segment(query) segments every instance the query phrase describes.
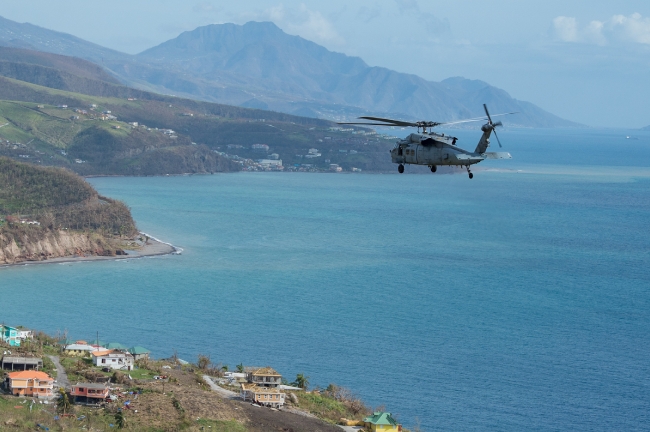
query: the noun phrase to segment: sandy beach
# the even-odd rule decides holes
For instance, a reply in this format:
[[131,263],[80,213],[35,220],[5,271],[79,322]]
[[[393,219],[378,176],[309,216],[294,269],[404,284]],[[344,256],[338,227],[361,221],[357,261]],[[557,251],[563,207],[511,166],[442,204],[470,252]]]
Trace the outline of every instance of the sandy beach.
[[24,261],[19,263],[9,264],[1,264],[0,268],[35,265],[52,264],[69,263],[89,261],[98,261],[134,259],[171,254],[180,254],[182,249],[150,236],[145,233],[140,233],[148,237],[147,241],[143,244],[141,248],[136,250],[124,250],[128,255],[108,256],[97,256],[93,255],[81,256],[70,256],[54,258],[40,261]]

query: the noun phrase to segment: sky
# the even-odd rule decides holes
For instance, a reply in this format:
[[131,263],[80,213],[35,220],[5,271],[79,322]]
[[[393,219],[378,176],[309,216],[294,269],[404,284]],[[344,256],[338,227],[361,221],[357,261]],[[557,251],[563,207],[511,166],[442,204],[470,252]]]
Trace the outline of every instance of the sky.
[[419,0],[375,0],[283,1],[149,0],[98,2],[75,0],[0,0],[0,16],[71,34],[106,47],[135,54],[202,25],[226,23],[244,24],[249,21],[272,21],[286,32],[316,42],[331,50],[359,57],[371,66],[379,66],[437,81],[454,76],[483,80],[508,92],[514,98],[531,102],[561,117],[591,126],[637,128],[650,125],[650,0],[549,0],[534,2],[511,0],[457,1]]

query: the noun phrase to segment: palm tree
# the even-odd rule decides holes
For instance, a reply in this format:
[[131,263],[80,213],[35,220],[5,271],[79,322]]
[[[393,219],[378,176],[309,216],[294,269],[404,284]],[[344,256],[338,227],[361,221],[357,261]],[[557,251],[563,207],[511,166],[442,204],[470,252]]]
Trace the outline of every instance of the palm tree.
[[309,383],[308,379],[310,378],[302,373],[298,373],[300,374],[297,374],[296,379],[292,384],[293,386],[301,388],[304,390],[307,390]]
[[60,399],[57,409],[65,415],[68,410],[70,409],[71,405],[70,401],[66,392],[64,388],[60,388],[59,391],[60,395]]
[[237,370],[239,373],[243,373],[244,372],[244,368],[243,363],[241,363],[236,366]]

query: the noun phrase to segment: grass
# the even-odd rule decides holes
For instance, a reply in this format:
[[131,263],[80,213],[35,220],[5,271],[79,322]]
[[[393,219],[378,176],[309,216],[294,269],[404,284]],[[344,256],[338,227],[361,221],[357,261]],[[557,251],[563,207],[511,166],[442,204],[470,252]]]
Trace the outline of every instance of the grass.
[[306,410],[320,418],[328,421],[334,423],[338,422],[341,417],[350,418],[348,411],[344,405],[340,402],[322,395],[299,392],[295,392],[299,400],[299,407]]
[[247,430],[242,424],[234,420],[227,421],[219,420],[214,420],[200,419],[195,422],[199,425],[205,429],[202,430],[209,430],[212,432],[246,432]]

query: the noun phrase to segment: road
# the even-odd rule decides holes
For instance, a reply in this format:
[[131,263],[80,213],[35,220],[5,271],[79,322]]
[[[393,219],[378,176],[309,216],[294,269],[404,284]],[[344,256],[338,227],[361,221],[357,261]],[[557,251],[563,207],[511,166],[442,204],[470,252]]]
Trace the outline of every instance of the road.
[[205,382],[209,385],[212,390],[220,394],[222,397],[230,399],[234,399],[239,397],[239,394],[225,389],[221,387],[214,383],[214,381],[207,375],[203,375],[203,378]]
[[57,383],[59,387],[63,387],[66,390],[70,388],[70,384],[65,370],[59,361],[59,356],[47,355],[51,359],[55,366],[57,371]]

